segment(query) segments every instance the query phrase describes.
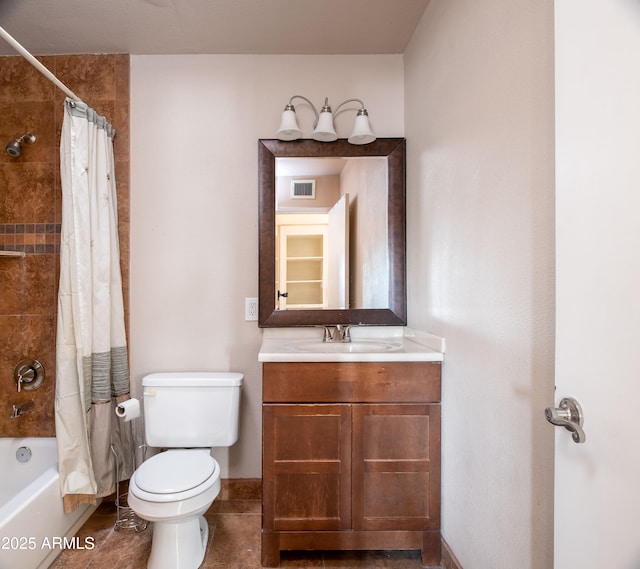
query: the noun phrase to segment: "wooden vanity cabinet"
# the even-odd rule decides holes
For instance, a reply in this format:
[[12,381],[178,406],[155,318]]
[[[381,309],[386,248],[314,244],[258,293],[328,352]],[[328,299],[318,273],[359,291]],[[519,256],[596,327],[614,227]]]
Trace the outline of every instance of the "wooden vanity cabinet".
[[439,566],[440,560],[440,414],[441,368],[440,362],[332,362],[312,363],[263,363],[263,487],[262,566],[278,567],[281,550],[344,550],[421,549],[423,565]]

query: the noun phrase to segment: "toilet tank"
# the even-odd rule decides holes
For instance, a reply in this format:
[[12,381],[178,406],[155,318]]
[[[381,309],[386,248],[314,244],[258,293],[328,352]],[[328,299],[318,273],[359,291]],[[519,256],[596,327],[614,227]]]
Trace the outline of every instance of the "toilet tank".
[[142,379],[145,435],[147,444],[155,447],[178,448],[216,447],[229,447],[237,441],[239,419],[240,393],[243,377],[242,373],[228,372],[165,372],[149,374]]

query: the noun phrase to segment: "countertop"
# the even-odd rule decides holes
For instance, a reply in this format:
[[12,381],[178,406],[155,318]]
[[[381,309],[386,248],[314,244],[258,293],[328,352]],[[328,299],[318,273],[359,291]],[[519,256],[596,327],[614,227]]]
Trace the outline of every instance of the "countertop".
[[264,330],[263,341],[258,358],[260,362],[388,362],[394,361],[421,362],[440,362],[444,360],[445,340],[435,335],[403,327],[353,326],[350,330],[352,343],[322,343],[323,327],[293,328],[269,328]]

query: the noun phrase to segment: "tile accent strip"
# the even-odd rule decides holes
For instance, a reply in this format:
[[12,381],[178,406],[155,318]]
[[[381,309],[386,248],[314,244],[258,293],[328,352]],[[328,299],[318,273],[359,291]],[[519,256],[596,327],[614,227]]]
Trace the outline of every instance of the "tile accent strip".
[[21,251],[27,253],[31,253],[58,254],[60,250],[60,237],[61,225],[50,223],[29,223],[31,224],[18,223],[0,224],[0,250],[11,251]]

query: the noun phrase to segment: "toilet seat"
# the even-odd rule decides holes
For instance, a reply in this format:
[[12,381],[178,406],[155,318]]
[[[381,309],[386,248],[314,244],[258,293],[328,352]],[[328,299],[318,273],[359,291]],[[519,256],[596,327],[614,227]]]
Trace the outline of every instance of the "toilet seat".
[[156,455],[143,463],[133,474],[130,481],[130,491],[140,499],[152,502],[170,502],[184,500],[202,493],[215,484],[220,476],[220,467],[207,450],[197,449],[174,449]]
[[163,494],[183,492],[200,485],[213,474],[215,462],[209,453],[198,450],[187,450],[179,449],[158,454],[142,464],[138,470],[137,483],[138,487],[144,491],[156,494]]

